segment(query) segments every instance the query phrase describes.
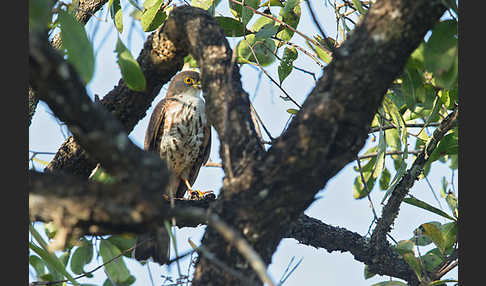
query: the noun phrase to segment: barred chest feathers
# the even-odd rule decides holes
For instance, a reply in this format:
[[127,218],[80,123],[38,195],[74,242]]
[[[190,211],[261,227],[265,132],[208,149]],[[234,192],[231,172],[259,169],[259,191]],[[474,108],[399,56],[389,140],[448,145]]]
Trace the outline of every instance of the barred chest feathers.
[[167,158],[167,161],[172,169],[177,172],[182,172],[183,166],[192,165],[200,155],[205,135],[205,128],[207,124],[207,120],[205,112],[205,105],[204,101],[200,96],[200,92],[194,89],[189,92],[183,93],[170,98],[168,104],[172,106],[167,110],[162,139],[160,146],[160,151],[161,155]]

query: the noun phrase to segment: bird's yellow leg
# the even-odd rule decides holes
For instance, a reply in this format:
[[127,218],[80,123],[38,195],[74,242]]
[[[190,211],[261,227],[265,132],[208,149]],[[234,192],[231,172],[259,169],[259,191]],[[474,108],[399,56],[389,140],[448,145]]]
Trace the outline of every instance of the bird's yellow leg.
[[193,190],[191,185],[189,184],[188,180],[184,178],[185,179],[183,179],[188,189],[190,198],[195,198],[200,199],[204,198],[205,195],[215,193],[212,191],[207,191]]

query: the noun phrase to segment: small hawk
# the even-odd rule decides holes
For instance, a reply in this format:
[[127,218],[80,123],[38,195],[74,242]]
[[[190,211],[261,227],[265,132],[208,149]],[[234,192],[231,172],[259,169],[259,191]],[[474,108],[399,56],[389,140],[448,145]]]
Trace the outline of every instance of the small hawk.
[[166,161],[173,174],[167,188],[169,197],[182,198],[188,189],[191,198],[195,196],[200,198],[208,192],[193,191],[192,187],[202,165],[206,163],[209,157],[211,141],[211,130],[205,112],[205,103],[201,95],[200,77],[198,72],[192,71],[183,71],[176,75],[172,80],[169,86],[166,97],[157,104],[151,116],[146,132],[144,146],[145,150],[159,153],[160,157]]

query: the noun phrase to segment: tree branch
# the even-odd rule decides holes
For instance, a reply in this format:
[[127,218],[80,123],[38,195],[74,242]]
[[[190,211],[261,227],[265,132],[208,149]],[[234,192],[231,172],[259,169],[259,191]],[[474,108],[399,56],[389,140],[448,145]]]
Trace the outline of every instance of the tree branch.
[[412,165],[403,176],[399,182],[391,192],[391,195],[387,203],[382,210],[382,216],[378,220],[371,236],[371,244],[380,245],[386,241],[385,236],[389,232],[394,221],[398,214],[400,205],[412,186],[422,172],[424,166],[427,162],[430,156],[443,136],[456,125],[458,116],[457,106],[440,124],[434,132],[422,152],[418,154]]
[[[123,125],[125,132],[130,133],[140,119],[144,117],[153,100],[159,93],[162,86],[170,81],[173,75],[182,68],[183,63],[183,59],[187,52],[180,51],[178,47],[174,45],[160,29],[158,29],[148,37],[140,54],[137,59],[146,79],[147,84],[145,92],[136,92],[129,89],[121,78],[117,86],[100,100],[101,105],[112,114]],[[52,171],[56,171],[60,170],[87,178],[91,171],[95,166],[97,162],[88,156],[86,153],[71,136],[62,145],[53,159],[48,166],[47,170]]]
[[[100,162],[104,169],[113,175],[122,178],[129,178],[140,183],[143,190],[152,194],[160,194],[169,178],[169,173],[163,161],[156,154],[145,152],[132,143],[122,125],[98,103],[93,103],[87,95],[83,84],[73,67],[65,61],[59,53],[47,43],[47,37],[40,33],[30,33],[29,61],[30,73],[29,83],[37,92],[38,97],[47,103],[56,115],[65,122],[75,138],[90,154],[95,159]],[[144,180],[137,180],[140,176]]]
[[[271,147],[261,162],[241,175],[238,179],[248,183],[239,186],[238,191],[233,191],[230,198],[223,197],[215,203],[214,209],[232,225],[240,230],[268,265],[285,229],[314,201],[315,194],[325,186],[326,182],[350,162],[354,160],[367,139],[372,119],[381,103],[386,91],[396,78],[401,74],[410,54],[423,40],[426,33],[439,19],[445,10],[440,0],[400,1],[383,0],[375,3],[345,42],[334,52],[333,61],[324,69],[324,73],[296,116],[288,128]],[[208,249],[229,265],[239,265],[245,262],[237,252],[221,247],[226,242],[209,226],[202,241]],[[196,269],[194,285],[204,285],[210,282],[214,285],[241,284],[222,275],[201,257]],[[253,278],[252,270],[247,267],[246,274]],[[216,282],[214,277],[221,277]]]
[[289,238],[294,238],[300,243],[317,248],[324,248],[330,253],[334,251],[349,252],[354,256],[355,260],[365,263],[373,268],[373,273],[400,278],[405,280],[418,282],[414,272],[402,258],[396,253],[393,250],[388,242],[380,246],[380,248],[375,248],[369,243],[369,239],[367,239],[357,233],[348,230],[344,228],[331,226],[324,223],[319,220],[303,214],[294,222],[290,226],[284,237]]

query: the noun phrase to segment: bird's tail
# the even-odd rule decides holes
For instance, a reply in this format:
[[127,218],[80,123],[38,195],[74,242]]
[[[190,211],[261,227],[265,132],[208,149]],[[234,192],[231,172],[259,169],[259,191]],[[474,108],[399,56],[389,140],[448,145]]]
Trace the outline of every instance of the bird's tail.
[[165,264],[169,261],[170,257],[170,237],[167,231],[164,227],[160,227],[154,232],[144,234],[137,236],[136,242],[136,246],[133,251],[132,255],[136,260],[141,261],[145,261],[151,258],[155,262],[161,265]]

